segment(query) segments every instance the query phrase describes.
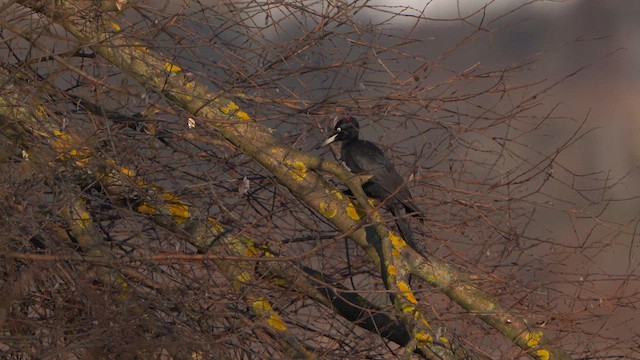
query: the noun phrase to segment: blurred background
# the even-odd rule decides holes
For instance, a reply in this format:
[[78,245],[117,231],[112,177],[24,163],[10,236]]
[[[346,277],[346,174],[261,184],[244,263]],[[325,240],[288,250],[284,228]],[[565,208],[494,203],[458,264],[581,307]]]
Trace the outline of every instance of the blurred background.
[[[578,358],[640,358],[640,239],[636,239],[640,217],[640,130],[638,94],[640,71],[640,2],[636,0],[524,1],[518,0],[342,1],[153,1],[141,1],[113,15],[120,35],[177,64],[216,93],[231,97],[254,119],[271,127],[289,146],[337,161],[340,148],[315,148],[331,130],[336,117],[347,113],[360,119],[362,137],[381,145],[408,182],[417,203],[427,212],[427,222],[413,225],[424,252],[478,276],[477,286],[551,336]],[[0,245],[3,251],[30,254],[77,255],[68,222],[59,215],[68,207],[66,192],[86,202],[87,211],[100,226],[93,240],[116,258],[164,254],[188,255],[201,250],[179,229],[163,227],[137,208],[151,188],[130,181],[131,192],[122,199],[105,193],[94,176],[113,163],[132,169],[146,183],[163,189],[165,201],[179,199],[200,210],[203,220],[213,216],[234,232],[256,239],[256,243],[277,250],[291,268],[301,264],[331,275],[337,284],[355,289],[393,314],[376,266],[327,221],[277,181],[269,172],[207,127],[186,128],[188,114],[131,78],[126,72],[101,58],[57,25],[10,1],[0,20],[2,65],[55,116],[53,126],[68,130],[95,162],[79,165],[43,151],[45,169],[32,170],[15,143],[6,140],[1,192],[9,204],[1,213],[0,231],[9,234]],[[146,331],[131,330],[130,319],[120,308],[122,297],[109,281],[97,283],[90,263],[58,261],[13,260],[25,285],[9,307],[12,322],[29,324],[2,338],[18,359],[29,351],[83,353],[86,345],[121,354],[142,344],[161,352],[167,338],[182,352],[187,340],[207,354],[262,356],[271,344],[256,337],[246,346],[251,328],[237,321],[250,313],[227,277],[207,261],[132,261],[128,269],[157,284],[151,287],[131,281],[131,291],[142,299],[138,319],[145,328],[147,314],[159,314],[160,337],[149,343]],[[368,331],[353,332],[353,324],[293,291],[257,279],[247,287],[267,292],[285,321],[295,325],[301,339],[338,358],[352,350],[363,358],[389,358],[398,352],[396,346]],[[425,282],[414,288],[448,335],[454,334],[494,358],[524,357],[522,352]],[[71,332],[80,342],[66,336],[57,349],[47,341],[46,330]],[[52,183],[45,181],[49,172],[57,175]],[[197,321],[184,321],[185,314],[193,314]],[[80,106],[81,100],[94,105],[94,109]],[[132,336],[111,336],[124,330]],[[7,276],[6,288],[16,288]],[[115,306],[102,306],[109,298]]]
[[[637,99],[640,89],[640,2],[634,1],[588,1],[539,2],[528,7],[520,16],[522,23],[500,32],[460,55],[462,64],[465,56],[485,64],[514,62],[525,57],[538,57],[534,70],[520,76],[547,79],[551,82],[580,70],[578,74],[550,90],[544,105],[558,106],[556,115],[587,120],[585,127],[595,129],[561,155],[560,160],[576,174],[602,174],[612,186],[608,191],[594,191],[589,198],[573,198],[576,210],[585,209],[603,219],[621,225],[619,229],[594,229],[592,222],[574,221],[551,210],[535,214],[553,240],[579,246],[581,240],[600,238],[602,246],[580,255],[563,257],[547,263],[547,268],[534,274],[530,281],[545,281],[557,277],[564,285],[550,286],[561,292],[586,298],[579,305],[574,304],[573,311],[593,311],[592,326],[586,326],[587,331],[619,339],[621,349],[627,341],[635,344],[635,351],[622,357],[640,358],[640,350],[635,339],[640,332],[638,293],[640,289],[640,245],[635,237],[640,204],[639,194],[640,136],[640,103]],[[459,11],[472,11],[479,1],[458,2],[436,1],[433,5],[434,17],[452,17]],[[425,34],[446,39],[450,31],[461,30],[458,23],[450,26],[445,22],[426,27]],[[549,135],[565,136],[574,130],[572,122],[559,118],[547,131]],[[566,187],[557,185],[547,189],[552,198],[562,198],[568,194]],[[540,137],[531,142],[533,149],[541,151],[554,141]],[[534,257],[553,257],[553,246],[534,251]],[[605,207],[590,207],[596,201],[617,198]],[[506,10],[497,3],[489,8],[497,13]],[[591,284],[583,289],[579,284],[583,281]],[[594,184],[583,183],[581,187],[588,188]],[[502,5],[513,6],[513,2],[506,1]]]

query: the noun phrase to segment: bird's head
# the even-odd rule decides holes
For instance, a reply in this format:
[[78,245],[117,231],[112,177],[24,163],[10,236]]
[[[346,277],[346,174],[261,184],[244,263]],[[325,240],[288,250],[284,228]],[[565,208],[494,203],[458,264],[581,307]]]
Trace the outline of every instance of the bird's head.
[[359,124],[357,120],[353,117],[342,117],[336,124],[332,133],[322,144],[322,146],[328,145],[336,141],[342,141],[356,139],[358,138]]

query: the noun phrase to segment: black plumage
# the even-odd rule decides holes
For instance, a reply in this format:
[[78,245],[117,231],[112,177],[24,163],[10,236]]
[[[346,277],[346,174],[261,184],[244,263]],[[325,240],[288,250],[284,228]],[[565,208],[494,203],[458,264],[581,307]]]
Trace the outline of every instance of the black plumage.
[[423,217],[422,213],[413,201],[412,196],[403,179],[381,149],[373,143],[368,141],[359,139],[359,123],[354,117],[346,117],[339,120],[335,126],[333,133],[321,144],[325,146],[336,141],[341,141],[341,159],[353,173],[373,176],[362,185],[364,191],[368,196],[382,201],[385,207],[393,214],[400,233],[406,242],[415,249],[415,241],[409,221],[404,215],[411,214]]

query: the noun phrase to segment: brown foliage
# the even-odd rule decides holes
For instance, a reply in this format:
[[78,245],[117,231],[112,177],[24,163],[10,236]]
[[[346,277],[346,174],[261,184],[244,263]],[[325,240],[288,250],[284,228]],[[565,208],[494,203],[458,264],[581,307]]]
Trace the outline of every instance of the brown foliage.
[[[54,2],[23,1],[3,5],[2,34],[1,151],[2,285],[0,350],[6,358],[379,358],[439,355],[446,358],[583,357],[630,356],[637,347],[632,340],[620,343],[599,332],[611,320],[606,313],[619,306],[633,308],[638,299],[637,269],[618,276],[608,272],[572,272],[575,263],[588,263],[635,232],[635,220],[611,221],[604,212],[618,200],[609,195],[625,178],[612,180],[602,173],[577,174],[562,156],[592,131],[586,119],[565,118],[547,95],[559,84],[580,73],[579,68],[553,82],[530,77],[539,55],[484,64],[472,56],[491,38],[518,26],[525,5],[497,11],[490,4],[446,19],[432,19],[429,5],[422,9],[353,2],[167,2],[165,7],[149,1],[98,9],[93,2]],[[393,249],[380,227],[365,234],[363,221],[349,231],[345,201],[327,205],[314,192],[346,187],[338,169],[316,158],[335,160],[336,153],[315,151],[337,113],[361,117],[365,136],[379,141],[405,176],[429,220],[412,224],[426,256],[410,251],[397,263],[399,275],[390,281],[380,263],[387,253],[370,246],[372,237]],[[408,317],[399,284],[411,272],[418,309]],[[419,314],[430,323],[428,342],[420,337]],[[600,281],[613,288],[611,298],[601,297]],[[575,230],[572,236],[557,230],[559,221]],[[383,224],[393,230],[393,218],[382,212]]]

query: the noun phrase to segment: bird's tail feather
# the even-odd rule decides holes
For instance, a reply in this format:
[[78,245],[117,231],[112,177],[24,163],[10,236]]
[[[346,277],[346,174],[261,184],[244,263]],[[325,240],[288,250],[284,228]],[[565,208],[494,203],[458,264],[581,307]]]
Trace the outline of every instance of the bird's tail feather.
[[415,240],[413,234],[409,220],[403,216],[402,211],[401,212],[402,207],[399,203],[394,205],[389,208],[396,220],[396,224],[401,235],[407,244],[416,250],[420,250],[416,246]]
[[423,212],[410,200],[403,202],[403,204],[407,213],[412,216],[415,217],[419,218],[420,221],[424,223],[426,220],[426,218]]
[[416,246],[415,240],[413,234],[410,224],[408,220],[404,218],[398,218],[397,220],[396,218],[396,223],[400,232],[402,236],[409,246],[410,246],[414,249],[419,250]]

